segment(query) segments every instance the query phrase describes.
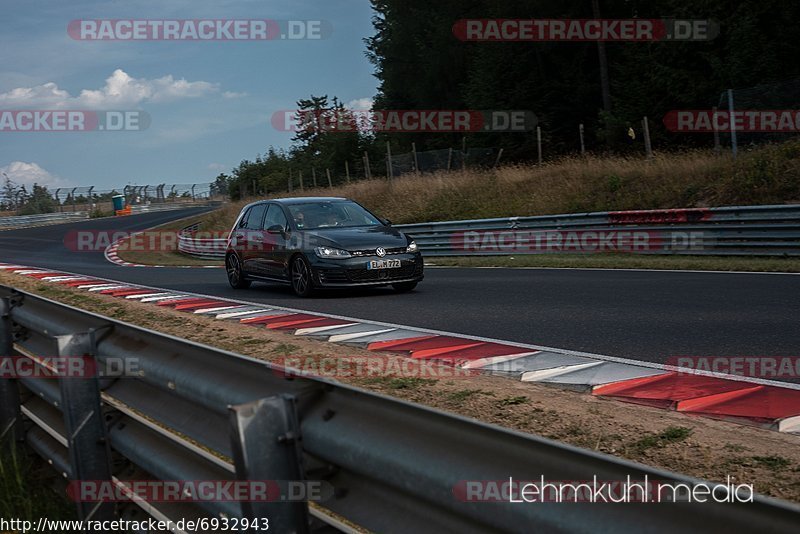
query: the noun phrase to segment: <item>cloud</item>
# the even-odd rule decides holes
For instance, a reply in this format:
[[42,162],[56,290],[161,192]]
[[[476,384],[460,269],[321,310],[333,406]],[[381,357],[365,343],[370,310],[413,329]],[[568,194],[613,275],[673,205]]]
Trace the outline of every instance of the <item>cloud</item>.
[[107,78],[104,87],[95,90],[83,89],[78,96],[72,96],[52,82],[30,88],[16,88],[4,93],[0,93],[0,105],[34,108],[52,108],[56,109],[77,108],[103,109],[135,107],[145,102],[156,103],[207,96],[219,92],[219,84],[202,81],[191,82],[184,79],[176,79],[171,75],[155,79],[134,78],[121,69],[117,69]]
[[226,91],[222,93],[222,97],[226,99],[233,99],[240,98],[248,96],[248,93],[244,92],[238,92]]
[[345,105],[346,108],[351,110],[358,111],[368,111],[372,109],[374,103],[372,98],[368,97],[358,98],[359,99],[352,100]]
[[222,171],[228,168],[224,165],[219,163],[211,163],[208,165],[208,169],[214,171]]
[[37,163],[31,162],[14,161],[9,164],[0,168],[0,177],[4,182],[6,174],[18,187],[24,185],[29,193],[34,183],[39,185],[46,186],[50,189],[68,186],[67,182],[59,177],[50,173],[41,167]]

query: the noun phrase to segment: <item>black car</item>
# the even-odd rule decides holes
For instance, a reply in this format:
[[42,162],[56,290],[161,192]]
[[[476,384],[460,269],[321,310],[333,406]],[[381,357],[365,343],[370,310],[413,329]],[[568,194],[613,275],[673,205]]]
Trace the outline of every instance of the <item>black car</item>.
[[392,285],[399,292],[412,291],[423,278],[423,258],[414,241],[393,227],[389,221],[379,218],[354,201],[343,198],[316,198],[280,199],[255,202],[244,207],[239,215],[228,239],[225,263],[229,284],[236,289],[249,287],[252,282],[258,280],[291,284],[295,293],[302,297],[309,296],[316,288],[333,288]]

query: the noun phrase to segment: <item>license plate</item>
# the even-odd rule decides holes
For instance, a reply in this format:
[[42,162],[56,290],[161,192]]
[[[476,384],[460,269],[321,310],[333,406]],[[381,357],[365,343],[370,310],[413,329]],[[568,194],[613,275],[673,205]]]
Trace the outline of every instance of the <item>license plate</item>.
[[382,269],[401,268],[401,260],[373,260],[368,262],[367,263],[367,270]]

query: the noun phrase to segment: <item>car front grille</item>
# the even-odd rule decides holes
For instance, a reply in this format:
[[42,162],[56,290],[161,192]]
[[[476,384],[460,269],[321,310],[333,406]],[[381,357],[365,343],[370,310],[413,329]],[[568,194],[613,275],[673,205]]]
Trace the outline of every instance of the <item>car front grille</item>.
[[395,269],[376,269],[372,270],[364,269],[351,269],[347,270],[347,275],[351,282],[361,282],[401,280],[414,277],[418,267],[414,264],[408,264]]
[[[350,251],[351,255],[359,257],[368,256],[376,256],[376,249],[369,249],[363,250]],[[407,247],[400,247],[398,248],[385,248],[386,254],[387,255],[403,254],[406,253]]]

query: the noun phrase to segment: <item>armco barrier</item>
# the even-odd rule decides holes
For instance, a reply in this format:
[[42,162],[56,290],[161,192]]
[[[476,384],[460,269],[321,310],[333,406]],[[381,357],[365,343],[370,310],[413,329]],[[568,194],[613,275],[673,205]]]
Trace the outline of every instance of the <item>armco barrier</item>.
[[[756,256],[800,256],[800,205],[759,206],[588,213],[453,221],[396,225],[401,230],[414,238],[426,256],[490,256],[547,253],[572,253],[613,252],[643,254],[656,254]],[[182,252],[207,258],[223,258],[225,251],[225,239],[195,239],[191,227],[180,234],[178,248]]]
[[9,229],[44,225],[81,220],[88,218],[88,213],[84,211],[76,212],[52,213],[46,214],[26,215],[22,215],[7,217],[0,217],[0,229]]
[[[138,506],[157,519],[200,518],[269,518],[271,532],[310,532],[309,516],[341,530],[352,530],[330,512],[359,527],[378,532],[559,532],[620,531],[677,532],[737,531],[792,532],[800,520],[800,507],[756,495],[752,502],[660,503],[512,503],[501,495],[486,495],[501,502],[476,502],[463,498],[463,485],[468,481],[570,481],[643,481],[694,486],[701,481],[533,436],[496,427],[322,379],[286,374],[269,363],[165,335],[0,286],[0,354],[29,359],[33,368],[48,364],[40,356],[81,357],[103,371],[122,360],[135,371],[116,378],[0,378],[0,427],[3,437],[26,443],[70,480],[110,481],[122,487],[134,480],[163,481],[241,481],[300,480],[332,488],[315,506],[290,501],[252,502],[200,500],[179,504],[144,498],[116,506],[79,503],[81,518],[109,518]],[[715,494],[721,501],[732,490],[718,487]]]

